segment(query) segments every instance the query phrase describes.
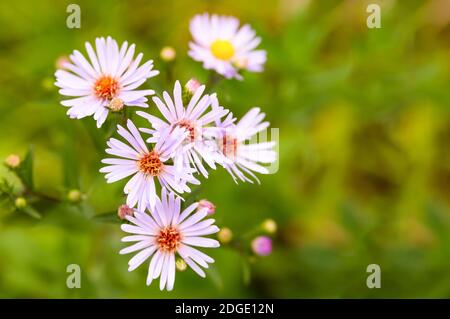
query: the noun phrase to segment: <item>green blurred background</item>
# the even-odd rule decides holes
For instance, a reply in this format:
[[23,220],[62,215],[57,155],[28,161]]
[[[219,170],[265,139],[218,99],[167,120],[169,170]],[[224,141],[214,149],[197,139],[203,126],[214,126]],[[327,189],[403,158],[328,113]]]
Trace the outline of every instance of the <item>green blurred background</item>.
[[[0,207],[0,297],[87,298],[274,297],[294,298],[313,297],[450,297],[450,1],[279,0],[101,1],[76,1],[81,7],[81,29],[68,29],[66,7],[74,1],[0,1],[0,159],[11,153],[24,155],[31,144],[34,150],[34,176],[36,190],[53,197],[64,198],[70,189],[80,188],[87,199],[78,205],[29,198],[41,218],[36,219],[12,208],[8,201]],[[187,56],[190,17],[204,11],[233,15],[252,25],[263,39],[260,47],[268,51],[266,70],[261,74],[245,74],[245,81],[221,81],[215,89],[222,104],[241,117],[251,106],[261,106],[274,127],[280,128],[279,172],[261,178],[262,185],[235,184],[223,169],[213,172],[197,195],[215,202],[217,225],[231,227],[236,237],[246,237],[266,218],[273,218],[279,226],[271,256],[250,260],[228,246],[206,251],[217,260],[204,280],[189,270],[177,274],[174,292],[160,292],[158,285],[145,286],[146,265],[129,274],[126,267],[130,255],[120,256],[122,234],[116,221],[94,216],[114,212],[123,201],[122,182],[108,185],[99,171],[109,127],[118,119],[113,116],[101,131],[97,130],[93,119],[69,120],[54,85],[55,60],[75,49],[84,50],[84,42],[109,34],[119,41],[134,42],[147,59],[153,58],[161,75],[146,82],[145,87],[168,90],[172,88],[166,71],[170,68],[174,79],[184,82],[194,76],[204,82],[209,74]],[[377,2],[382,7],[382,29],[367,29],[366,5]],[[373,263],[381,265],[381,289],[368,289],[366,285],[366,266]],[[80,264],[82,272],[81,289],[68,289],[66,267],[70,264]],[[177,52],[176,62],[170,66],[159,58],[161,47],[171,45]],[[15,176],[2,167],[0,175],[21,189]],[[158,113],[152,105],[149,112]]]

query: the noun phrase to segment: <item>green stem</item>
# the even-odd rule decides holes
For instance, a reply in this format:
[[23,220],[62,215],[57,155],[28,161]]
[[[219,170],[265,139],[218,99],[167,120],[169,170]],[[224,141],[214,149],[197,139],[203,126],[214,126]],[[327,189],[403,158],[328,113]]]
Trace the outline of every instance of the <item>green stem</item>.
[[216,72],[214,71],[210,71],[206,85],[207,89],[210,91],[221,81],[223,77]]
[[58,203],[63,201],[62,200],[62,199],[40,192],[27,189],[25,189],[24,194],[30,195],[41,198],[41,199]]

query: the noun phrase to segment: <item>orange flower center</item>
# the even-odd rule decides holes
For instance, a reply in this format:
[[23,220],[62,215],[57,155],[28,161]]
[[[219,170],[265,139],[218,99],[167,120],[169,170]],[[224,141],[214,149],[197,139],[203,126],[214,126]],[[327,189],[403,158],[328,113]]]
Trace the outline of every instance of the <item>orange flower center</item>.
[[160,174],[162,170],[163,166],[158,154],[154,151],[151,151],[151,152],[144,155],[139,159],[138,164],[140,171],[141,171],[145,174],[151,175],[152,176],[156,176]]
[[181,242],[181,235],[180,233],[175,227],[171,226],[167,226],[167,227],[161,230],[157,238],[156,239],[157,244],[158,244],[160,249],[164,252],[173,252],[177,249]]
[[111,100],[112,99],[117,95],[118,89],[118,81],[110,76],[102,76],[95,82],[94,87],[94,91],[96,96],[100,98]]

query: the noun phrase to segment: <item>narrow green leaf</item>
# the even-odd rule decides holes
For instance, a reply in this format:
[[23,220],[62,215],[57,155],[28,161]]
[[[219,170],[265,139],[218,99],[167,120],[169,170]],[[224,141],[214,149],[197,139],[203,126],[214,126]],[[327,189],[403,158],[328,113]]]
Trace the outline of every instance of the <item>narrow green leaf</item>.
[[[64,184],[67,189],[80,189],[79,180],[79,175],[78,164],[75,147],[75,143],[65,143],[63,150],[61,154],[63,162],[64,178]],[[73,126],[68,126],[67,133],[67,138],[70,140],[75,140],[76,138]]]
[[81,120],[81,121],[86,129],[93,143],[97,150],[103,154],[105,149],[106,143],[106,141],[104,137],[104,132],[96,127],[95,121],[94,121],[90,118],[86,119]]
[[33,172],[34,152],[33,148],[30,144],[30,146],[26,155],[24,159],[17,170],[17,174],[20,179],[25,186],[30,189],[33,190],[34,185],[33,182]]
[[20,211],[21,211],[36,219],[41,219],[42,217],[42,216],[37,210],[30,206],[26,206],[20,209]]
[[245,286],[249,285],[251,277],[250,265],[246,259],[243,259],[242,267],[243,269],[243,280]]
[[222,290],[223,288],[223,280],[221,275],[217,269],[214,265],[210,265],[210,266],[206,271],[208,274],[208,278],[210,278],[216,287],[217,288]]
[[189,193],[185,196],[184,207],[187,207],[193,203],[199,200],[199,197],[198,199],[201,189],[201,185],[196,185],[191,188],[191,192]]
[[110,212],[108,213],[100,214],[96,215],[91,219],[94,221],[104,223],[121,223],[121,220],[118,218],[117,213],[118,212]]

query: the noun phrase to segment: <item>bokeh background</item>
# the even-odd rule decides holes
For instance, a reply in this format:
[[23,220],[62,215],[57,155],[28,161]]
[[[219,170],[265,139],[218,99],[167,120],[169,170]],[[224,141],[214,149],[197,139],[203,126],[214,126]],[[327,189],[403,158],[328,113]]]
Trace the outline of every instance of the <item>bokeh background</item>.
[[[52,198],[47,200],[27,198],[34,211],[14,211],[10,199],[3,200],[0,210],[0,297],[75,298],[281,297],[286,298],[321,297],[450,297],[450,0],[418,1],[307,0],[253,1],[230,0],[150,1],[76,1],[81,7],[81,29],[68,29],[66,7],[74,1],[19,0],[0,4],[0,158],[15,153],[24,156],[32,144],[34,156],[32,173],[36,190]],[[261,46],[269,52],[266,70],[261,74],[245,74],[245,81],[221,81],[215,88],[222,103],[240,117],[252,106],[261,106],[273,126],[280,129],[278,173],[261,177],[261,185],[235,184],[223,169],[213,172],[196,196],[211,200],[217,205],[216,218],[218,225],[230,227],[244,250],[264,219],[273,218],[278,224],[273,253],[265,258],[251,258],[227,246],[207,252],[217,260],[204,280],[189,270],[177,274],[174,292],[160,292],[157,285],[145,286],[146,265],[129,274],[126,267],[130,255],[120,256],[122,233],[113,213],[123,201],[122,183],[107,185],[99,170],[110,126],[98,131],[92,118],[77,121],[68,119],[53,82],[56,60],[76,49],[84,50],[84,42],[109,34],[119,41],[134,42],[147,59],[153,58],[161,75],[146,82],[145,87],[170,90],[173,78],[185,82],[193,76],[205,82],[209,73],[187,56],[190,17],[205,12],[233,15],[252,26],[263,39]],[[366,5],[377,2],[382,8],[382,29],[367,29]],[[367,289],[366,284],[366,266],[373,263],[381,266],[381,289]],[[81,289],[67,289],[66,266],[79,263],[82,271]],[[162,46],[171,45],[178,51],[174,64],[162,62],[159,55]],[[64,200],[70,189],[80,189],[86,199],[77,205]],[[13,184],[15,195],[21,188],[16,176],[2,166],[0,177]],[[154,106],[149,111],[159,114]],[[109,125],[118,119],[111,117]]]

